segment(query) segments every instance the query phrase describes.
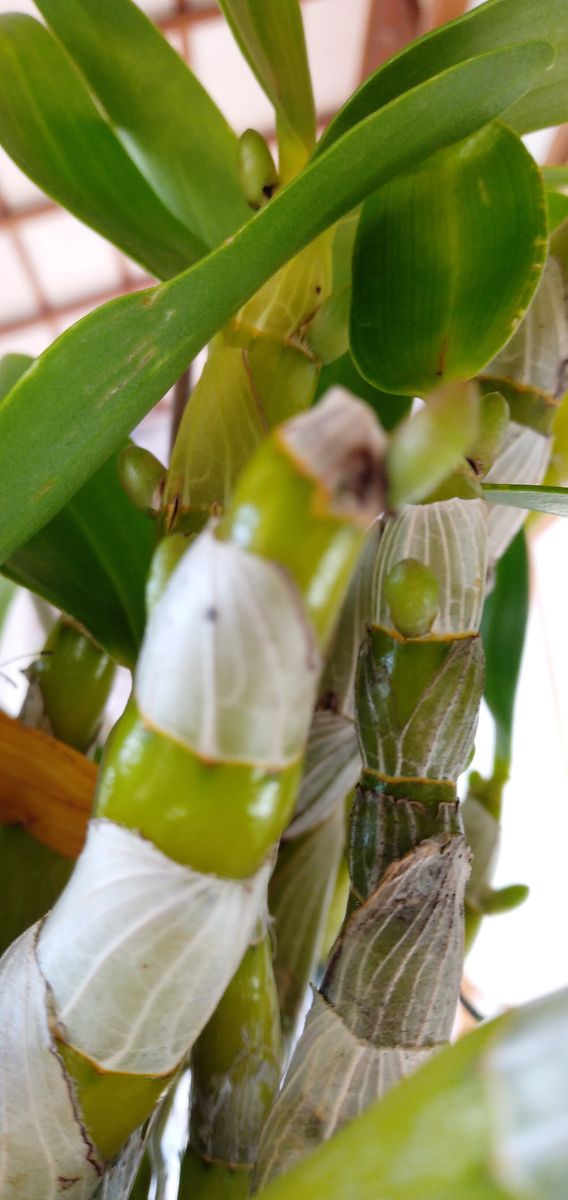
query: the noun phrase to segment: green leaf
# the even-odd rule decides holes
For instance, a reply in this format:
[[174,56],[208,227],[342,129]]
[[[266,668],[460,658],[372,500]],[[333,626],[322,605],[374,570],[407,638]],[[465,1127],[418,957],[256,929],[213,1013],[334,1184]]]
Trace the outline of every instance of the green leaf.
[[31,925],[43,918],[55,902],[67,882],[73,867],[73,860],[65,857],[34,838],[19,826],[0,824],[0,866],[2,881],[2,900],[0,910],[0,955]]
[[144,589],[154,542],[155,531],[152,522],[131,504],[118,482],[118,452],[103,465],[56,516],[5,562],[1,569],[5,576],[41,596],[83,625],[103,649],[117,661],[131,667],[136,660],[145,622]]
[[[136,1176],[133,1186],[129,1193],[122,1191],[116,1200],[148,1200],[152,1183],[152,1165],[149,1157],[146,1153],[142,1159],[138,1173]],[[95,1200],[103,1200],[103,1196],[99,1198],[95,1195]],[[111,1200],[111,1197],[107,1195],[104,1200]]]
[[169,277],[200,257],[206,250],[203,242],[177,220],[149,186],[94,103],[81,76],[51,34],[38,22],[23,15],[0,15],[0,142],[19,167],[55,200],[160,277]]
[[357,369],[349,350],[345,355],[321,369],[315,400],[317,400],[333,387],[343,387],[354,395],[364,400],[373,408],[385,430],[389,431],[408,415],[412,402],[406,396],[380,391],[365,379]]
[[474,444],[479,432],[479,392],[473,384],[455,383],[444,387],[430,397],[428,402],[417,414],[398,426],[391,439],[387,457],[387,476],[389,480],[389,504],[396,508],[402,505],[420,501],[441,484],[451,471],[455,470]]
[[224,246],[169,283],[109,303],[73,326],[40,357],[0,405],[0,473],[5,499],[0,509],[0,562],[57,512],[176,380],[203,345],[281,265],[388,179],[441,147],[472,133],[524,91],[550,60],[550,49],[535,43],[492,53],[453,69],[403,97],[361,125],[304,170]]
[[[28,356],[15,354],[5,356],[0,361],[0,400],[11,389],[32,361]],[[0,576],[0,635],[18,586],[12,581]]]
[[0,577],[0,634],[16,591],[16,586],[9,580]]
[[37,6],[84,75],[126,149],[160,199],[192,233],[195,239],[212,248],[251,217],[237,178],[237,140],[218,108],[179,56],[132,0],[38,0]]
[[482,485],[484,497],[489,503],[540,512],[550,515],[568,517],[568,488],[555,486],[535,485],[524,485],[492,484],[486,483]]
[[541,170],[545,187],[549,189],[553,189],[562,192],[568,192],[568,166],[543,166]]
[[485,915],[495,915],[511,911],[523,904],[529,898],[530,890],[526,884],[512,884],[499,889],[489,890],[482,899],[482,910]]
[[229,501],[237,478],[265,436],[266,427],[251,387],[251,377],[241,350],[228,348],[217,348],[211,354],[191,395],[191,400],[184,412],[169,465],[163,504],[165,511],[174,506],[177,526],[181,514],[194,522],[193,528],[199,528],[213,511],[221,512]]
[[34,360],[31,356],[24,354],[7,354],[0,359],[0,403],[20,379],[33,364]]
[[568,121],[568,13],[565,0],[549,0],[538,5],[532,0],[487,0],[463,18],[452,22],[413,43],[372,75],[345,104],[328,127],[318,145],[318,153],[327,148],[353,126],[397,97],[450,67],[477,55],[518,42],[545,39],[555,50],[554,66],[546,74],[528,84],[525,96],[511,103],[506,114],[506,123],[522,133]]
[[3,356],[0,360],[0,401],[4,398],[33,362],[33,358],[28,355],[11,353]]
[[568,196],[556,191],[548,189],[546,193],[548,216],[548,221],[549,233],[551,234],[563,224],[568,217]]
[[[290,159],[297,159],[300,168],[315,144],[316,114],[306,50],[301,12],[298,0],[219,0],[220,5],[243,54],[275,109],[278,117],[282,159],[282,141],[290,138],[300,146],[296,149],[292,146],[286,153]],[[291,162],[291,172],[285,171],[286,176],[295,172]]]
[[[135,662],[145,623],[145,584],[154,543],[153,524],[132,505],[119,483],[118,466],[119,451],[96,472],[88,482],[56,516],[1,566],[0,587],[17,583],[36,593],[78,621],[112,657],[130,667]],[[13,382],[35,361],[26,355],[10,355],[0,360],[0,400]]]
[[497,565],[494,588],[485,601],[481,630],[486,662],[485,699],[495,722],[497,733],[496,755],[507,763],[510,759],[515,698],[525,638],[528,613],[529,570],[525,534],[521,529]]
[[568,217],[568,167],[564,166],[542,168],[542,175],[546,190],[549,231],[551,235]]
[[360,372],[381,390],[425,395],[442,382],[471,378],[499,351],[521,320],[537,288],[547,251],[547,230],[544,194],[539,170],[517,135],[496,122],[462,143],[440,152],[409,174],[394,179],[365,201],[355,240],[351,318],[351,349]]
[[440,1053],[290,1171],[259,1193],[259,1200],[313,1200],[314,1196],[334,1200],[442,1200],[557,1200],[564,1195],[568,1161],[568,989],[489,1022]]

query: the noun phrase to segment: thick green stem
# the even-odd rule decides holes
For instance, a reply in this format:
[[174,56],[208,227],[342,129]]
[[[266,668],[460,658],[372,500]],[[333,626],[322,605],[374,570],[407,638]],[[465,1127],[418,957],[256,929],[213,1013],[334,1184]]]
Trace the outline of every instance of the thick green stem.
[[327,915],[334,891],[345,838],[345,807],[360,771],[360,755],[354,723],[354,688],[358,651],[365,627],[372,614],[372,577],[380,532],[376,523],[367,537],[365,547],[349,587],[327,656],[318,691],[318,698],[309,734],[303,773],[293,817],[281,843],[269,890],[269,908],[274,921],[275,969],[284,1036],[292,1039],[308,985],[320,960]]
[[[324,303],[331,287],[331,235],[327,235],[306,250],[265,286],[212,343],[207,363],[194,392],[177,437],[164,496],[164,526],[198,532],[209,515],[219,516],[230,504],[237,478],[272,426],[311,404],[320,370],[316,355],[304,345],[304,327]],[[250,1166],[254,1163],[263,1120],[279,1078],[280,1051],[275,1051],[274,1036],[267,1038],[275,1007],[275,986],[270,958],[265,955],[262,987],[258,967],[258,947],[252,945],[196,1047],[194,1057],[194,1087],[192,1093],[192,1143],[186,1155],[192,1163],[196,1152],[218,1162],[218,1174],[225,1164]],[[220,1069],[219,1057],[213,1050],[234,1025],[240,1032],[241,1044],[238,1069],[227,1058],[226,1071]],[[231,1140],[226,1130],[246,1122],[248,1146]],[[241,998],[254,987],[255,999],[248,1016]],[[245,1072],[241,1064],[247,1044],[253,1057]],[[265,1013],[264,1041],[259,1034],[259,1010]],[[205,1133],[208,1121],[205,1111],[216,1115],[210,1134]],[[258,138],[251,134],[244,142],[258,151]],[[234,789],[226,791],[234,812]],[[239,868],[232,855],[231,874]],[[235,842],[243,831],[235,827]],[[297,774],[290,774],[291,787]],[[206,1179],[198,1172],[203,1187]],[[248,849],[257,852],[253,842]],[[243,1077],[234,1079],[237,1070]]]
[[[235,973],[265,906],[271,849],[291,815],[294,776],[299,774],[319,673],[319,648],[332,628],[367,526],[382,506],[382,438],[370,413],[357,402],[336,398],[288,424],[266,442],[240,482],[234,501],[216,531],[197,538],[179,563],[151,614],[134,684],[134,700],[109,743],[102,768],[94,821],[72,880],[43,926],[28,933],[4,958],[0,978],[0,1005],[6,1025],[26,973],[27,1035],[23,1042],[17,1022],[2,1047],[11,1147],[10,1173],[21,1179],[16,1200],[37,1200],[38,1180],[53,1168],[59,1176],[82,1178],[85,1197],[94,1190],[97,1179],[166,1090]],[[27,1097],[22,1096],[23,1056],[46,1084],[34,1107],[36,1125],[29,1125]],[[44,1034],[48,985],[52,1044]],[[70,1103],[71,1093],[83,1122],[79,1126]],[[278,475],[265,490],[267,467]],[[158,764],[151,780],[141,765]],[[41,1150],[50,1140],[50,1167]],[[238,810],[231,821],[226,795]]]
[[183,1158],[178,1195],[179,1200],[194,1200],[198,1197],[202,1200],[246,1200],[249,1194],[249,1183],[250,1175],[247,1168],[229,1168],[224,1164],[208,1163],[190,1144]]
[[[483,683],[483,656],[478,632],[485,576],[486,548],[485,519],[482,502],[454,500],[405,511],[389,524],[381,542],[375,574],[376,589],[373,622],[361,650],[356,697],[363,772],[352,809],[350,843],[351,894],[346,918],[277,1102],[265,1127],[255,1185],[260,1186],[292,1165],[419,1064],[449,1038],[457,1004],[463,954],[463,899],[468,870],[468,855],[457,812],[456,781],[470,755]],[[392,619],[403,612],[406,637]],[[438,582],[437,605],[433,604],[433,575]]]
[[220,1170],[225,1165],[228,1181],[236,1171],[250,1172],[256,1161],[261,1130],[280,1081],[282,1051],[278,1002],[274,981],[271,941],[267,932],[259,928],[257,941],[251,943],[213,1015],[195,1044],[192,1056],[192,1080],[190,1145],[205,1163],[215,1163]]
[[269,886],[269,908],[274,921],[275,951],[274,967],[282,1024],[283,1033],[288,1042],[292,1039],[308,985],[319,962],[328,912],[333,895],[345,838],[345,819],[341,801],[326,820],[298,837],[282,842],[279,852],[276,867]]
[[313,400],[321,365],[318,354],[308,349],[304,333],[329,296],[331,285],[331,233],[326,233],[291,261],[255,295],[211,343],[208,359],[185,412],[176,438],[163,499],[163,523],[167,530],[199,531],[210,515],[219,516],[230,502],[237,479],[268,432],[280,423],[309,407]]

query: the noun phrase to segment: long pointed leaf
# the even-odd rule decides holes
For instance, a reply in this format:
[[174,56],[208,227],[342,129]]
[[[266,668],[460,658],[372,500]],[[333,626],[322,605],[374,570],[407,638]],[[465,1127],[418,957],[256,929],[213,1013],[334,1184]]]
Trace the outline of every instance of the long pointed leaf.
[[[145,622],[145,583],[154,542],[152,523],[132,505],[119,483],[117,455],[113,455],[89,480],[54,518],[2,565],[0,584],[17,583],[36,593],[81,623],[112,657],[131,667],[136,658]],[[0,399],[34,361],[27,355],[9,355],[0,361]]]
[[564,517],[568,517],[568,488],[553,486],[493,484],[482,484],[484,496],[489,503]]
[[298,0],[219,0],[220,6],[247,61],[275,108],[281,122],[301,144],[306,158],[315,143],[316,116],[305,44],[301,13]]
[[0,360],[0,401],[4,398],[33,362],[33,360],[29,355],[12,353],[3,356]]
[[196,353],[259,286],[287,260],[394,174],[485,124],[526,90],[551,60],[547,45],[534,43],[488,54],[451,70],[402,97],[352,131],[306,169],[228,243],[193,268],[166,284],[110,303],[84,319],[55,342],[8,395],[0,407],[0,471],[5,497],[0,514],[0,562],[43,525],[96,469],[148,409],[165,393]]
[[364,203],[355,241],[350,331],[351,349],[358,369],[379,389],[413,395],[427,394],[445,381],[471,379],[502,348],[521,321],[538,286],[547,253],[546,205],[539,169],[517,135],[497,121],[463,143],[443,151],[377,191]]
[[21,169],[48,194],[161,278],[170,277],[201,256],[207,246],[167,209],[138,170],[90,96],[78,71],[50,33],[38,22],[24,15],[0,15],[0,142]]
[[2,565],[1,570],[6,577],[41,596],[83,625],[104,650],[119,663],[132,667],[136,659],[143,633],[145,617],[144,588],[154,542],[153,523],[135,508],[121,488],[118,477],[117,454],[113,455],[49,522]]
[[8,613],[16,592],[16,585],[8,579],[0,578],[0,633],[1,635],[3,625]]
[[161,200],[197,238],[212,248],[251,217],[237,178],[237,139],[210,96],[170,45],[133,0],[38,0],[38,9],[79,66],[102,105],[123,144]]
[[479,54],[520,41],[543,38],[555,48],[555,65],[546,75],[532,81],[523,97],[510,105],[505,120],[521,134],[568,120],[568,11],[565,0],[545,0],[544,4],[529,0],[487,0],[472,12],[413,43],[370,77],[346,103],[328,127],[318,146],[318,152],[327,147],[354,125],[398,96],[453,65]]
[[506,761],[510,758],[515,698],[523,650],[528,613],[529,570],[525,534],[520,530],[497,566],[495,586],[485,602],[481,629],[486,661],[485,698],[497,727],[497,754]]

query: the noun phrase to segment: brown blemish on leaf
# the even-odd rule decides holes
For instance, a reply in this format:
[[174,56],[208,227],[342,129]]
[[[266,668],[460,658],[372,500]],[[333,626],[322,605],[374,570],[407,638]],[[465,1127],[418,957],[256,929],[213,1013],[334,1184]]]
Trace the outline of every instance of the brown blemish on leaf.
[[32,501],[38,500],[52,490],[56,481],[52,479],[47,481],[32,497]]

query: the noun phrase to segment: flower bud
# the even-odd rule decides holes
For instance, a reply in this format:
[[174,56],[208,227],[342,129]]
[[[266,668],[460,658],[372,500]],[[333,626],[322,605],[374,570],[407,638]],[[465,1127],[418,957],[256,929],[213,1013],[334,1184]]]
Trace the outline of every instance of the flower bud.
[[404,637],[415,638],[426,635],[432,627],[438,611],[440,590],[437,578],[429,567],[413,558],[407,558],[398,562],[389,573],[385,581],[385,595],[395,627]]
[[238,158],[237,168],[240,182],[247,202],[255,209],[262,207],[271,197],[278,184],[278,175],[269,149],[263,137],[255,129],[247,129],[239,139]]
[[481,396],[479,411],[479,437],[477,443],[470,452],[470,459],[479,475],[485,475],[502,449],[510,415],[509,405],[500,392],[496,391]]
[[152,453],[130,442],[121,453],[118,466],[120,482],[124,490],[134,505],[148,516],[154,517],[160,512],[162,493],[166,475],[165,468]]

